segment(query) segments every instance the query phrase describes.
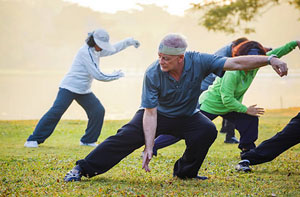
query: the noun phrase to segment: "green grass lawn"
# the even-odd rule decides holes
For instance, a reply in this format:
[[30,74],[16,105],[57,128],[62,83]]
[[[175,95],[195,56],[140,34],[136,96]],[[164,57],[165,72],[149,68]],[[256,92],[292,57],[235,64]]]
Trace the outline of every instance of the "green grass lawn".
[[[62,178],[74,165],[77,160],[85,157],[93,148],[79,146],[79,140],[86,127],[86,121],[68,120],[62,120],[51,137],[38,148],[23,148],[24,143],[38,121],[0,121],[0,196],[101,196],[105,195],[124,196],[204,196],[300,196],[300,172],[299,167],[300,145],[295,146],[287,151],[271,162],[252,167],[253,173],[238,173],[233,169],[239,160],[239,150],[236,145],[223,144],[225,135],[219,133],[215,142],[212,146],[198,174],[210,177],[207,181],[187,180],[182,180],[172,177],[172,171],[174,163],[183,153],[185,146],[183,141],[159,151],[158,156],[153,158],[150,164],[151,172],[147,174],[142,168],[142,161],[140,157],[142,148],[137,150],[122,161],[108,172],[90,179],[84,178],[79,182],[65,183]],[[262,141],[270,137],[283,128],[300,109],[293,109],[268,111],[260,120],[260,130],[257,145]],[[116,133],[117,129],[128,121],[122,120],[105,122],[99,142],[103,141],[107,137]],[[217,118],[214,122],[220,128],[221,119]]]

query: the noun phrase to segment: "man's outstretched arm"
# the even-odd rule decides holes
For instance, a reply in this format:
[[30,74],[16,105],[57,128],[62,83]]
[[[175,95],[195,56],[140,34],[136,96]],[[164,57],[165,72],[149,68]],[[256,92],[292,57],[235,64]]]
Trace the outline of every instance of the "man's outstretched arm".
[[268,65],[269,63],[278,75],[282,77],[282,76],[287,75],[288,71],[288,69],[286,63],[275,57],[267,56],[254,55],[251,55],[247,56],[241,56],[227,59],[224,65],[224,70],[250,70]]

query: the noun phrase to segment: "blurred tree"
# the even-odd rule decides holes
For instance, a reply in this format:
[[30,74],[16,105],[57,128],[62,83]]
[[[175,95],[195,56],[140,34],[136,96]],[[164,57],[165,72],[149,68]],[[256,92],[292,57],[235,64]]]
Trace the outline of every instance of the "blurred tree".
[[246,34],[252,33],[256,31],[252,28],[247,26],[249,22],[253,21],[256,17],[267,11],[272,7],[281,4],[287,3],[296,8],[300,10],[300,0],[203,0],[201,3],[193,4],[193,10],[200,11],[198,10],[204,11],[203,16],[199,19],[199,23],[208,29],[208,30],[225,32],[230,34],[235,33],[241,31]]

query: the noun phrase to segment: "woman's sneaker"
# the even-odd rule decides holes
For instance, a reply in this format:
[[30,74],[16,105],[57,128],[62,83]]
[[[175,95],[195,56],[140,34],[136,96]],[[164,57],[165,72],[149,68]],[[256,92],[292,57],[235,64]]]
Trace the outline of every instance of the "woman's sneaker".
[[78,165],[76,165],[72,170],[65,175],[64,180],[66,182],[77,181],[81,181],[82,174],[82,170],[80,166]]
[[95,143],[85,143],[80,141],[80,145],[83,146],[88,146],[97,147],[98,144],[94,142]]
[[24,145],[25,147],[30,148],[37,148],[38,146],[38,142],[36,141],[26,141]]
[[241,160],[238,164],[238,166],[237,164],[235,168],[237,171],[250,172],[251,172],[251,168],[249,167],[250,163],[250,161],[248,160]]

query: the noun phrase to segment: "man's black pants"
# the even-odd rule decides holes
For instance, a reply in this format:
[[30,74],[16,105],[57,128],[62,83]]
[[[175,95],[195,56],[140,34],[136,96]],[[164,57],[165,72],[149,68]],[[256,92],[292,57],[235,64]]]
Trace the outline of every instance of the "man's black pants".
[[[173,175],[182,178],[192,178],[197,176],[199,170],[210,147],[216,138],[217,134],[217,131],[215,126],[207,117],[200,113],[197,113],[190,117],[169,118],[160,114],[157,117],[157,128],[156,135],[165,134],[173,135],[180,138],[185,139],[186,147],[185,151],[181,158],[176,161],[174,168]],[[95,148],[91,153],[87,155],[85,159],[75,162],[82,168],[84,176],[91,177],[106,172],[135,150],[144,145],[143,118],[144,110],[139,110],[130,122],[119,129],[116,135],[109,137]]]
[[254,165],[259,164],[270,161],[274,159],[279,155],[291,147],[299,143],[300,141],[300,113],[298,113],[298,115],[291,120],[285,127],[282,131],[276,134],[276,135],[269,139],[264,141],[258,146],[256,148],[249,151],[245,153],[241,156],[242,159],[246,159],[250,161],[250,165]]

